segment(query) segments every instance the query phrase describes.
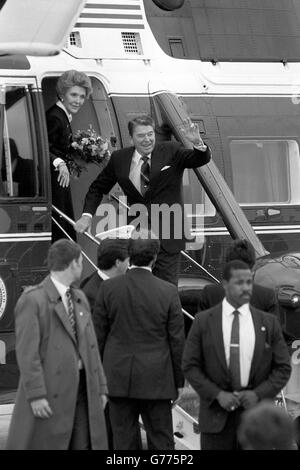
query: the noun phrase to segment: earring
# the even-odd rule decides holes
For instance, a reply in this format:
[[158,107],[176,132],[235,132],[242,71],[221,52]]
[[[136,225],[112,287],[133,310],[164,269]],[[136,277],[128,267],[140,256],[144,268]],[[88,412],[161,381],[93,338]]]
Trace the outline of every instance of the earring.
[[61,98],[61,102],[65,101],[63,100],[65,99]]

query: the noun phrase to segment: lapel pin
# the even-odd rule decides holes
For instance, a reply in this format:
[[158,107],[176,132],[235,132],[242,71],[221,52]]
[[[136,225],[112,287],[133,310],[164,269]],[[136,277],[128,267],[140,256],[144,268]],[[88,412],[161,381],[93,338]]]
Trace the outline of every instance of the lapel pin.
[[80,312],[79,315],[82,316],[83,316],[83,312]]
[[266,330],[265,326],[262,326],[261,329],[261,331],[265,331]]

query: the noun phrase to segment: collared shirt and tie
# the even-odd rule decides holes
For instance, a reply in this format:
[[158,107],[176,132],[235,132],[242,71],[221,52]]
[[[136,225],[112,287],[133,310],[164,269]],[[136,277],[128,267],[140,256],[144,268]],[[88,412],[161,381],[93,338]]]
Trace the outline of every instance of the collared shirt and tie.
[[[147,155],[147,159],[145,163],[144,158],[137,150],[135,150],[132,158],[129,175],[129,178],[138,191],[143,195],[148,187],[149,183],[149,180],[147,184],[147,178],[151,177],[150,176],[151,160],[151,154]],[[147,170],[143,174],[142,170],[143,164],[145,168],[144,164],[148,163],[149,171],[147,175]]]
[[[66,313],[67,316],[72,328],[76,341],[77,341],[76,323],[76,319],[75,314],[74,305],[71,294],[70,289],[70,287],[63,284],[52,276],[51,275],[51,279],[61,297]],[[81,369],[83,368],[82,362],[80,358],[79,357],[78,364],[78,368]]]
[[[230,354],[233,322],[235,317],[234,312],[238,310],[239,314],[238,316],[239,322],[239,345],[240,375],[240,384],[243,389],[248,386],[250,372],[255,344],[255,333],[254,326],[249,304],[244,304],[236,310],[225,298],[222,303],[222,328],[226,362],[229,369],[230,366]],[[235,344],[233,348],[238,347]]]

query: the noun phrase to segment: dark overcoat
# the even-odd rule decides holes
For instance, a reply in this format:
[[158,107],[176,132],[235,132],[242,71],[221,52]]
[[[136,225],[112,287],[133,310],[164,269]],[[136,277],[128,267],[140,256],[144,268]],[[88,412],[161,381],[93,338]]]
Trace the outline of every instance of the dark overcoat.
[[[59,294],[49,276],[42,283],[26,290],[18,300],[15,311],[16,331],[16,350],[18,363],[20,370],[20,378],[18,390],[7,441],[7,449],[66,450],[68,447],[72,432],[79,379],[78,359],[79,355],[83,363],[86,375],[89,422],[92,449],[107,449],[107,444],[104,417],[100,395],[107,393],[106,381],[100,360],[95,333],[86,297],[79,289],[73,289],[73,293],[78,339],[77,344],[73,333],[70,322]],[[52,416],[47,419],[34,418],[29,401],[43,397],[47,399],[53,412]]]

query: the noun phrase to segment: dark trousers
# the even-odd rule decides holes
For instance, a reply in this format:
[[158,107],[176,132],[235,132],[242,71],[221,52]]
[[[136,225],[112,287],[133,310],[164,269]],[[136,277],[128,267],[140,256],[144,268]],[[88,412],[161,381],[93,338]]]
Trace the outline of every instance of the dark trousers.
[[80,376],[76,406],[73,428],[70,442],[68,450],[87,450],[91,449],[90,434],[89,428],[88,409],[88,400],[87,395],[85,374],[84,369],[80,369]]
[[177,286],[178,282],[179,269],[180,265],[180,252],[169,253],[161,247],[159,252],[152,272],[156,276],[164,280],[168,281]]
[[201,433],[200,440],[201,446],[201,450],[240,450],[237,437],[237,431],[240,421],[241,415],[244,410],[238,409],[228,414],[228,418],[224,427],[221,432],[215,433]]
[[173,427],[172,423],[171,400],[143,400],[119,397],[109,397],[109,406],[111,423],[113,432],[114,450],[140,450],[140,444],[139,415],[141,415],[146,432],[148,448],[150,450],[174,450]]
[[[54,205],[67,216],[74,220],[74,213],[72,199],[71,190],[70,186],[66,188],[61,187],[57,181],[58,173],[52,168],[51,178],[52,200],[53,205]],[[59,224],[71,237],[73,241],[77,242],[77,237],[76,232],[71,224],[62,217],[53,209],[52,212],[52,216],[57,220]],[[63,231],[58,227],[56,223],[52,219],[51,231],[52,229],[52,243],[62,238],[67,238]]]
[[109,450],[113,450],[114,449],[113,444],[113,436],[110,418],[109,407],[109,403],[107,403],[105,408],[104,411],[105,420],[107,433],[108,447]]

